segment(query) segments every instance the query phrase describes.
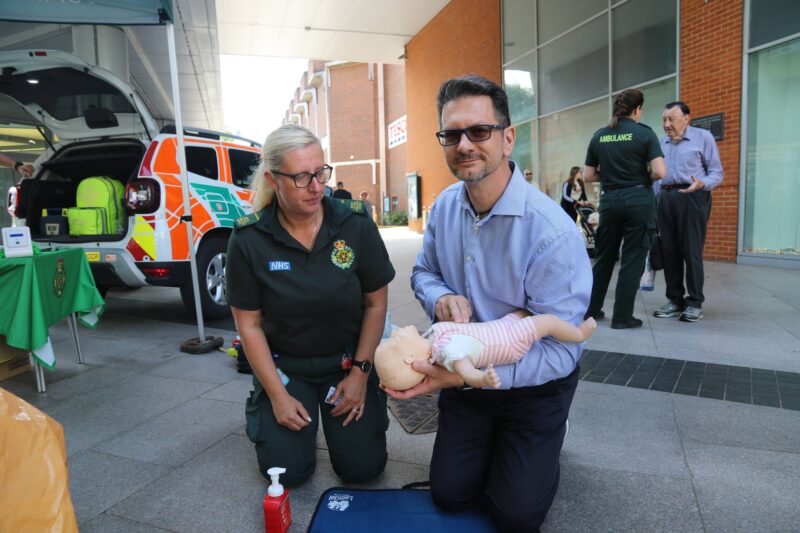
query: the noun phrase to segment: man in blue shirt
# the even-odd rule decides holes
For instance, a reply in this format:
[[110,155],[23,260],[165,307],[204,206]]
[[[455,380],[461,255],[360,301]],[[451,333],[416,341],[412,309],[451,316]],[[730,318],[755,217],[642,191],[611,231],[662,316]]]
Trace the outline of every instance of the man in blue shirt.
[[[450,171],[459,181],[441,192],[430,212],[422,248],[412,272],[412,286],[428,317],[433,321],[482,322],[496,319],[522,308],[536,314],[550,313],[577,325],[587,309],[592,283],[591,266],[578,228],[560,206],[526,182],[518,166],[509,158],[515,143],[515,129],[511,127],[506,94],[497,83],[472,75],[446,81],[439,90],[438,107],[441,130],[437,133]],[[503,531],[533,531],[542,524],[556,492],[559,476],[559,455],[565,433],[565,424],[578,379],[578,362],[583,344],[560,343],[547,336],[536,343],[518,363],[495,367],[504,390],[462,389],[463,379],[441,367],[418,361],[413,367],[427,376],[419,385],[407,391],[388,391],[394,398],[403,399],[441,389],[439,400],[439,425],[431,463],[430,481],[433,500],[438,506],[455,512],[485,503],[497,528]]]
[[659,318],[678,317],[685,322],[695,322],[703,318],[702,305],[704,301],[703,288],[704,278],[703,253],[708,219],[711,211],[711,191],[722,183],[723,171],[716,143],[711,133],[706,130],[690,126],[690,109],[684,102],[676,101],[666,105],[662,117],[666,135],[660,140],[667,166],[667,174],[660,184],[660,195],[657,213],[657,223],[660,232],[667,302],[654,312],[654,316]]

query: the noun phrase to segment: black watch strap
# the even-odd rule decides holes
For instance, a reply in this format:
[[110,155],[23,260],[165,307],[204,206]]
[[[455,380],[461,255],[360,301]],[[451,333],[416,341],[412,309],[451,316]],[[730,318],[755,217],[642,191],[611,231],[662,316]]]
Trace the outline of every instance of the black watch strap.
[[14,165],[14,170],[17,171],[18,171],[19,168],[24,165],[24,163],[20,161],[16,161]]
[[369,361],[359,361],[353,360],[353,367],[358,367],[362,372],[366,374],[370,372],[372,367],[372,363]]

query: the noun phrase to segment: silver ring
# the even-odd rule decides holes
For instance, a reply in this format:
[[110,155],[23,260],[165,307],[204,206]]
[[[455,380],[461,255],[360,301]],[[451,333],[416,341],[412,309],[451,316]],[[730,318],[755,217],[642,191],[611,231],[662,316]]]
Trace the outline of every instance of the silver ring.
[[354,408],[353,407],[352,412],[357,414],[359,413],[359,409],[358,408]]

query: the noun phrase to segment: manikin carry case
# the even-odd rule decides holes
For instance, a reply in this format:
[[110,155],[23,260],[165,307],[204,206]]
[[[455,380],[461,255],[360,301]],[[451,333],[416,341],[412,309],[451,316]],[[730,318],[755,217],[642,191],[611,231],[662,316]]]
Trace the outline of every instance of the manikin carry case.
[[309,533],[404,533],[429,531],[433,532],[474,533],[492,532],[496,531],[488,514],[475,510],[471,510],[459,513],[448,513],[437,508],[433,503],[429,490],[390,489],[373,490],[336,487],[327,490],[321,495],[308,528]]
[[122,201],[124,193],[124,188],[121,182],[107,177],[91,177],[83,179],[78,185],[76,196],[77,208],[104,208],[106,218],[104,226],[106,230],[102,233],[109,234],[120,233],[123,228],[124,211],[122,207]]

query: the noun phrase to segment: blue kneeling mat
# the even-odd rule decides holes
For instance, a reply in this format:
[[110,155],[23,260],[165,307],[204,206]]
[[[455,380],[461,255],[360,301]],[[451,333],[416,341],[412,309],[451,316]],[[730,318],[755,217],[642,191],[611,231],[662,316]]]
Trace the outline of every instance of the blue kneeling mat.
[[309,533],[357,533],[361,532],[370,533],[417,533],[426,531],[470,533],[495,532],[489,514],[474,510],[457,513],[451,513],[440,510],[434,504],[429,490],[394,489],[378,489],[372,490],[335,487],[327,490],[321,495],[308,529]]

